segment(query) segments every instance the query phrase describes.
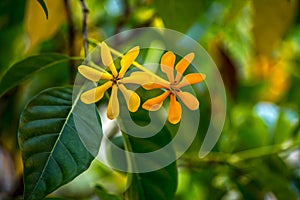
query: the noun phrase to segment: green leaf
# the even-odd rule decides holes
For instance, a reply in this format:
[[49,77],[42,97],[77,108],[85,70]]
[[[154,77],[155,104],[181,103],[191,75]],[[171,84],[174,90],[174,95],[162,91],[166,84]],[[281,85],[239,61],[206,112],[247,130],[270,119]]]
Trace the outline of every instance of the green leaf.
[[101,123],[99,114],[96,109],[95,105],[91,105],[83,104],[79,99],[81,92],[77,94],[73,94],[73,104],[72,101],[72,88],[61,87],[48,89],[43,91],[32,99],[26,107],[21,116],[18,136],[24,167],[24,182],[25,186],[24,199],[29,200],[33,199],[35,200],[42,199],[47,195],[59,187],[69,182],[81,173],[87,169],[94,158],[97,154],[100,144],[102,136]]
[[35,73],[50,67],[61,65],[65,65],[71,58],[65,55],[52,53],[50,54],[43,54],[29,57],[11,66],[1,78],[0,81],[0,97],[6,92],[10,89],[16,86],[22,82],[23,81],[29,78]]
[[[127,163],[130,162],[128,168],[132,167],[136,169],[141,169],[142,167],[151,165],[160,166],[160,161],[162,160],[169,159],[174,157],[174,162],[166,166],[154,171],[142,173],[129,173],[128,184],[131,184],[125,193],[125,199],[154,200],[152,199],[161,200],[169,200],[174,199],[177,186],[177,170],[174,151],[170,152],[168,151],[158,155],[159,159],[146,159],[141,163],[136,162],[135,157],[127,159]],[[141,109],[134,113],[131,113],[131,118],[125,115],[127,108],[125,103],[120,103],[121,111],[119,123],[122,128],[124,144],[127,151],[138,153],[147,153],[162,149],[165,145],[169,144],[172,139],[169,129],[167,129],[166,125],[159,129],[157,133],[153,136],[145,138],[132,136],[129,134],[141,134],[141,136],[145,136],[146,132],[133,133],[132,123],[136,123],[140,126],[144,126],[152,122],[148,116],[148,112],[142,109]],[[155,127],[148,127],[147,130],[155,131]],[[153,118],[159,119],[159,116],[152,113]]]
[[48,10],[46,5],[44,1],[45,0],[37,0],[42,7],[45,13],[46,17],[47,20],[48,18]]
[[98,187],[97,185],[95,191],[97,195],[100,199],[109,200],[121,200],[121,198],[115,195],[109,193],[102,187],[98,185]]
[[151,200],[155,199],[160,200],[173,200],[174,198],[177,186],[177,173],[176,164],[175,162],[170,165],[162,169],[156,171],[144,173],[137,173],[131,174],[131,184],[127,191],[126,191],[125,195],[128,200],[134,199],[145,200]]
[[289,170],[287,166],[284,165],[280,167],[280,171],[276,169],[278,162],[279,158],[272,161],[272,157],[267,157],[266,161],[262,159],[258,160],[254,160],[253,162],[249,162],[245,163],[245,168],[244,170],[249,174],[247,174],[256,184],[256,186],[260,191],[262,187],[263,189],[268,192],[272,192],[276,198],[277,199],[286,199],[284,198],[288,197],[291,199],[297,199],[295,192],[291,186],[291,183],[288,176],[287,175]]
[[293,138],[293,132],[296,127],[298,119],[296,112],[291,109],[285,108],[280,108],[280,110],[278,116],[277,121],[274,127],[274,133],[273,143],[276,144],[282,144],[287,141]]
[[154,0],[154,4],[159,15],[160,15],[164,22],[166,27],[169,28],[173,29],[178,31],[185,32],[190,28],[197,19],[200,13],[201,9],[203,5],[203,2],[196,0],[185,1],[179,0],[168,0],[164,1],[158,0]]

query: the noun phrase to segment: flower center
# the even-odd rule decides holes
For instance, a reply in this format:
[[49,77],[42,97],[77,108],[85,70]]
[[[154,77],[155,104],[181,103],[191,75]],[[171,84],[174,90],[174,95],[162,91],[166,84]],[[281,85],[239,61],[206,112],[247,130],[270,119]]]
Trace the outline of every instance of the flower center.
[[110,80],[114,83],[112,84],[116,84],[117,85],[119,80],[121,80],[121,78],[119,78],[119,74],[115,77],[114,75],[113,78]]
[[170,88],[169,88],[172,93],[176,95],[177,93],[181,91],[179,87],[178,89],[178,82],[174,81],[176,82],[174,82],[170,84]]

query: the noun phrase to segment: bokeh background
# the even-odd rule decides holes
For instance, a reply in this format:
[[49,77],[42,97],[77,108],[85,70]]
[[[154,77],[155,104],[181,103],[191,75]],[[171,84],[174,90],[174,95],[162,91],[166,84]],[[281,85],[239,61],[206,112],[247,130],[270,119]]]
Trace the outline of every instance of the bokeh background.
[[[85,0],[89,9],[88,18],[88,32],[91,39],[101,41],[121,31],[141,27],[164,27],[176,30],[186,34],[201,44],[209,53],[219,68],[226,87],[228,107],[225,126],[221,136],[212,153],[200,160],[197,155],[205,130],[199,131],[198,137],[187,153],[178,161],[179,183],[175,200],[235,200],[244,199],[251,200],[262,199],[267,200],[300,199],[300,45],[300,5],[298,0],[186,0]],[[73,0],[46,0],[49,16],[47,20],[43,10],[36,0],[1,0],[0,5],[0,79],[9,67],[18,61],[35,54],[51,52],[61,53],[73,56],[83,56],[82,23],[82,13],[79,1]],[[71,60],[70,63],[49,68],[37,73],[30,79],[10,90],[0,98],[0,200],[21,198],[23,192],[22,173],[22,164],[17,141],[18,122],[23,108],[28,100],[43,89],[56,86],[73,84],[77,63]],[[87,172],[53,194],[72,199],[114,199],[124,191],[126,179],[124,175],[111,170],[95,161]],[[210,97],[206,92],[201,103],[203,128],[209,123],[209,106],[205,102]]]

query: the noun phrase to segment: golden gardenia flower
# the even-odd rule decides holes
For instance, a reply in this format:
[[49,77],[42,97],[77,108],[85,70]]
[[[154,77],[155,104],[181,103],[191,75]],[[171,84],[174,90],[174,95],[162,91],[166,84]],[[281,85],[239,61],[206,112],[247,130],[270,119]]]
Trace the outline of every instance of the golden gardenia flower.
[[140,98],[134,91],[127,89],[124,85],[123,81],[127,82],[126,79],[131,77],[123,77],[128,69],[135,60],[139,53],[139,47],[137,46],[131,49],[122,57],[120,62],[121,68],[118,72],[113,61],[111,53],[109,48],[106,43],[102,42],[101,47],[101,55],[102,61],[105,66],[109,67],[111,73],[104,71],[103,72],[85,65],[80,65],[77,70],[86,78],[92,81],[97,82],[100,80],[108,80],[104,84],[92,89],[85,92],[81,95],[81,101],[87,104],[94,103],[98,101],[103,97],[105,92],[111,87],[112,87],[111,95],[109,100],[107,112],[107,116],[110,120],[116,118],[119,114],[119,103],[117,95],[118,93],[118,88],[122,92],[128,107],[129,111],[134,112],[139,108],[140,104]]
[[[161,68],[163,72],[167,75],[169,81],[159,79],[155,79],[155,82],[150,83],[141,85],[148,90],[158,88],[164,89],[166,91],[164,93],[156,97],[149,99],[141,106],[145,109],[151,111],[155,111],[159,109],[162,105],[163,101],[170,95],[170,102],[168,114],[168,119],[170,123],[175,124],[179,122],[181,118],[181,106],[176,97],[178,97],[185,106],[191,110],[197,110],[199,106],[199,102],[195,96],[188,92],[181,91],[181,88],[185,86],[201,82],[205,79],[205,75],[200,73],[194,73],[188,74],[183,77],[184,72],[192,61],[194,57],[194,53],[188,54],[178,62],[175,68],[176,73],[176,77],[174,77],[174,66],[176,57],[173,52],[170,51],[165,53],[162,57],[161,62]],[[142,72],[136,72],[136,74],[140,73],[140,77]],[[135,73],[131,74],[134,75]]]

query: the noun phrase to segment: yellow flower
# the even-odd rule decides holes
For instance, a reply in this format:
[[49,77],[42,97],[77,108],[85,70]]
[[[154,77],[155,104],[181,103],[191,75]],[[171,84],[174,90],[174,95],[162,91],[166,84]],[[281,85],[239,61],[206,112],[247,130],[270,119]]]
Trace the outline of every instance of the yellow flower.
[[[151,111],[155,111],[159,109],[162,105],[163,101],[170,95],[170,102],[168,114],[168,119],[170,123],[175,124],[179,122],[181,118],[181,106],[176,97],[180,99],[185,106],[191,110],[197,110],[199,106],[198,99],[188,92],[181,91],[181,88],[185,86],[201,82],[205,79],[205,75],[200,73],[194,73],[188,74],[183,77],[184,72],[192,61],[194,57],[194,53],[188,54],[178,62],[175,68],[176,74],[174,78],[174,66],[176,57],[174,53],[169,51],[165,53],[162,57],[161,62],[161,68],[163,72],[167,75],[169,81],[158,79],[152,79],[151,83],[141,85],[148,90],[158,88],[165,89],[164,93],[156,97],[149,99],[141,106],[145,109]],[[131,75],[147,76],[141,74],[141,72],[136,72]]]
[[[117,95],[118,93],[118,88],[122,92],[128,107],[129,111],[134,112],[139,108],[140,104],[140,98],[134,91],[127,89],[124,85],[123,81],[131,77],[123,77],[128,69],[135,60],[139,53],[139,47],[137,46],[131,49],[122,57],[120,62],[121,68],[118,72],[113,61],[111,53],[109,47],[103,42],[101,45],[101,56],[103,64],[109,68],[111,73],[104,71],[103,72],[87,66],[85,65],[80,65],[77,70],[86,78],[92,81],[97,82],[100,80],[107,80],[104,84],[92,89],[85,92],[81,95],[81,101],[87,104],[94,103],[98,101],[103,97],[105,92],[111,87],[112,87],[111,95],[109,100],[107,112],[107,118],[112,119],[118,117],[119,113],[119,103]],[[129,81],[125,82],[128,83]]]

